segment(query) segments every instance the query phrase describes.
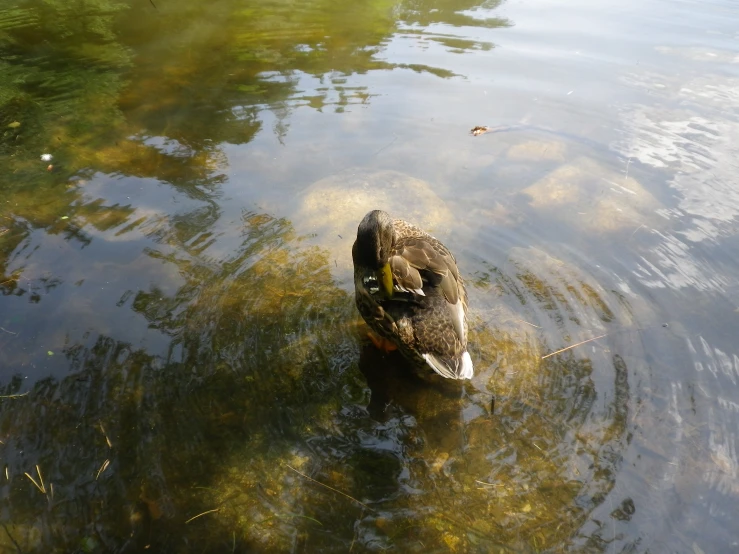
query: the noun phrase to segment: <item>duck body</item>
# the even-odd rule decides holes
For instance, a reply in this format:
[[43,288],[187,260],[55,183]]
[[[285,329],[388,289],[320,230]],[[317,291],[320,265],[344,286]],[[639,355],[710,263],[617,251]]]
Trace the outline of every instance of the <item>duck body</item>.
[[467,350],[467,294],[453,255],[442,243],[421,229],[403,220],[393,219],[383,211],[373,210],[367,214],[359,225],[352,253],[354,266],[355,300],[360,314],[373,331],[397,347],[404,356],[417,365],[427,366],[443,377],[451,379],[470,379],[473,375],[473,365]]

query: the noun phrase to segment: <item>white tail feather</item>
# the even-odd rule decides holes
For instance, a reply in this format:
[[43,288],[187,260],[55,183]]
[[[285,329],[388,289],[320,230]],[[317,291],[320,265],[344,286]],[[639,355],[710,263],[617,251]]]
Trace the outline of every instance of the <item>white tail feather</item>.
[[461,367],[459,373],[459,379],[471,379],[474,374],[474,370],[471,358],[468,352],[466,350],[462,356],[461,363]]
[[473,365],[469,353],[465,351],[461,358],[458,372],[456,372],[451,369],[444,363],[432,354],[423,354],[422,357],[435,372],[443,377],[450,379],[472,379],[474,372]]

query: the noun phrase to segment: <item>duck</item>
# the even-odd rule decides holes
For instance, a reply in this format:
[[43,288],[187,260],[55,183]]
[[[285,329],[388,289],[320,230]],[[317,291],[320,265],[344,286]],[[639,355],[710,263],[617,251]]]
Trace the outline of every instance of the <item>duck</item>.
[[454,256],[441,242],[420,228],[401,219],[393,219],[383,210],[371,210],[359,223],[352,251],[354,270],[355,300],[358,311],[371,330],[370,337],[375,346],[386,351],[397,350],[417,367],[428,367],[443,378],[459,380],[471,379],[475,373],[468,350],[467,293]]

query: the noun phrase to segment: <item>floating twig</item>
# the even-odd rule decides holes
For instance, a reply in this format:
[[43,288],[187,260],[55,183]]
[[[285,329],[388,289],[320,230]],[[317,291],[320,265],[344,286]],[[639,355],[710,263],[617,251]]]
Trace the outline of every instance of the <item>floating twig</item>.
[[391,141],[387,144],[379,149],[374,153],[374,156],[376,156],[381,152],[393,144],[397,139],[398,137],[399,136],[395,135],[392,141]]
[[646,227],[646,225],[642,224],[636,228],[632,233],[630,236],[631,239],[636,233],[638,231],[642,228]]
[[286,515],[275,514],[275,517],[285,519],[292,517],[302,518],[310,520],[322,526],[324,525],[318,520],[309,516],[307,516],[290,512],[286,512]]
[[28,395],[30,391],[26,391],[26,392],[18,394],[4,395],[0,395],[0,398],[15,398],[22,397]]
[[1,330],[5,332],[13,335],[17,335],[18,334],[17,332],[13,332],[5,329],[6,328],[0,327],[0,331]]
[[17,276],[12,276],[12,274],[11,274],[11,278],[1,283],[0,284],[0,285],[4,285],[13,281],[17,281],[21,276],[22,272],[21,272],[16,275]]
[[566,347],[541,357],[542,360],[547,358],[563,352],[584,344],[604,337],[608,335],[607,333],[588,339]]
[[476,479],[475,482],[485,485],[497,487],[502,486],[502,484],[498,484],[481,481]]
[[305,478],[313,482],[337,493],[353,501],[367,509],[372,510],[372,508],[353,497],[343,492],[321,482],[316,480],[301,472],[289,465],[285,464],[288,468]]
[[28,472],[24,472],[24,473],[39,490],[44,494],[46,494],[46,492],[39,467],[40,466],[36,465],[37,472],[39,477],[40,485]]
[[219,512],[221,508],[217,508],[209,510],[208,510],[199,514],[195,516],[194,516],[186,521],[185,524],[188,524],[192,521],[204,515],[206,515],[210,513]]
[[35,468],[36,468],[40,483],[41,483],[42,492],[46,493],[46,489],[43,480],[40,470],[38,463],[37,465],[36,463]]
[[112,444],[103,426],[102,422],[99,422],[99,425],[100,429],[104,436],[106,440],[107,444],[109,448],[112,448]]
[[525,321],[526,320],[516,318],[515,321],[518,321],[539,329],[541,329],[541,326]]
[[108,459],[107,458],[98,471],[95,480],[97,481],[102,472],[104,472],[110,463],[110,460]]

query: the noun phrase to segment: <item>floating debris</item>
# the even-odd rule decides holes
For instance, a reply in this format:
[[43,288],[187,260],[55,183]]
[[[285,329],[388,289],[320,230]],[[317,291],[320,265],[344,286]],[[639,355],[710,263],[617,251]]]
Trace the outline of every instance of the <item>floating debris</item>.
[[488,132],[491,130],[490,127],[486,126],[475,126],[470,131],[473,136],[478,136]]
[[43,494],[46,494],[46,490],[40,470],[38,463],[35,467],[37,471],[39,482],[36,481],[28,472],[24,472],[25,475]]
[[196,515],[185,521],[185,524],[188,524],[194,520],[198,518],[207,514],[219,512],[221,508],[214,508],[216,509],[211,509]]
[[97,481],[102,473],[106,470],[110,463],[110,459],[106,459],[98,471],[96,476],[95,479]]
[[374,511],[371,507],[361,502],[355,498],[341,491],[314,479],[311,477],[301,472],[289,465],[285,464],[286,467],[310,481],[335,492],[355,502],[360,505],[364,508]]
[[40,158],[41,160],[47,162],[51,161],[53,159],[53,155],[51,154],[45,153],[40,156]]
[[27,392],[19,394],[4,395],[0,395],[0,399],[9,399],[22,397],[28,395],[30,391],[27,391]]
[[541,359],[545,359],[555,355],[566,351],[587,343],[604,337],[608,335],[608,332],[595,337],[588,339],[566,347],[546,355],[541,357]]
[[103,426],[102,422],[100,422],[99,425],[99,427],[106,440],[107,444],[109,448],[112,448],[112,443],[109,438]]

